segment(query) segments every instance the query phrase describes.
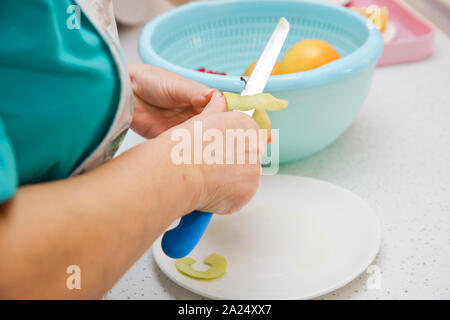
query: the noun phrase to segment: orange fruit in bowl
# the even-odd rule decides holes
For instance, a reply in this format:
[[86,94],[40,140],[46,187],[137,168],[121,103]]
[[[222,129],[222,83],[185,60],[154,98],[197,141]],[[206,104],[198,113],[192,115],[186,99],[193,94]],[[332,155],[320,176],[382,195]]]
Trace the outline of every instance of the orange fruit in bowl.
[[336,50],[329,44],[325,41],[317,39],[307,39],[296,43],[287,50],[282,59],[280,66],[280,70],[281,74],[296,73],[314,69],[328,63],[340,58],[340,57]]
[[[257,61],[254,61],[248,66],[243,75],[245,76],[249,76],[253,70],[255,66]],[[280,64],[277,60],[277,63],[276,61],[272,70],[271,75],[276,75],[280,74]]]

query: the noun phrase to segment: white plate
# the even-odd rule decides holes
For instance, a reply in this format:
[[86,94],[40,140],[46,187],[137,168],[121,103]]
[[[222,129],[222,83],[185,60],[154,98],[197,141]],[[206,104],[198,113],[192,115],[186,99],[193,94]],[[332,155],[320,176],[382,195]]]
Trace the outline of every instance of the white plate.
[[179,273],[174,266],[174,260],[166,256],[161,249],[161,237],[153,244],[153,253],[158,266],[168,277],[181,286],[197,294],[214,299],[305,299],[320,296],[343,286],[354,279],[366,269],[375,257],[379,249],[381,236],[378,218],[365,202],[351,192],[326,182],[304,177],[281,175],[263,176],[257,193],[250,203],[239,213],[229,216],[214,216],[204,236],[189,256],[197,261],[193,268],[206,271],[206,266],[201,263],[212,252],[224,255],[228,262],[226,274],[221,278],[211,281],[200,281],[189,278]]

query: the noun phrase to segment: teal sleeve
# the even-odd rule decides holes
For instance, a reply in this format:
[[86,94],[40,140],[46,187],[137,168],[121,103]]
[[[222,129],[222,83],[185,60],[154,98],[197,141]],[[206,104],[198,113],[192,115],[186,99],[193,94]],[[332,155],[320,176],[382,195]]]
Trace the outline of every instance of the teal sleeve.
[[13,150],[10,142],[5,131],[2,120],[0,117],[0,203],[5,201],[13,196],[17,187],[17,173],[15,163]]
[[9,141],[14,151],[15,164],[19,185],[23,185],[66,178],[97,148],[107,133],[115,116],[120,101],[121,83],[117,68],[109,47],[87,17],[82,11],[80,29],[69,29],[66,24],[70,16],[67,12],[69,7],[76,3],[72,0],[0,0],[0,116]]

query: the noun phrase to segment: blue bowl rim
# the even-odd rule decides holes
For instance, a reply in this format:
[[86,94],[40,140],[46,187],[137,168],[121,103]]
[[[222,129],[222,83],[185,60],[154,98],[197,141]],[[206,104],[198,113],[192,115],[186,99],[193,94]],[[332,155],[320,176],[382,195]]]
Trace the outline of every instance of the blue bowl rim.
[[[315,69],[298,73],[278,75],[270,77],[266,85],[265,90],[270,92],[324,85],[357,73],[374,66],[383,52],[384,44],[379,30],[363,16],[347,8],[335,5],[318,2],[291,0],[278,0],[275,2],[293,2],[322,7],[332,8],[343,13],[365,25],[368,31],[368,37],[364,44],[350,54],[332,62]],[[164,59],[154,50],[150,44],[150,40],[158,25],[162,21],[169,18],[178,13],[187,10],[191,10],[197,7],[229,5],[238,2],[257,2],[261,4],[262,0],[224,0],[210,2],[202,1],[189,3],[170,10],[149,21],[142,30],[138,44],[140,57],[144,63],[152,64],[169,70],[191,79],[225,91],[229,91],[240,92],[244,85],[239,76],[225,76],[199,72],[195,70],[182,67],[174,64]]]

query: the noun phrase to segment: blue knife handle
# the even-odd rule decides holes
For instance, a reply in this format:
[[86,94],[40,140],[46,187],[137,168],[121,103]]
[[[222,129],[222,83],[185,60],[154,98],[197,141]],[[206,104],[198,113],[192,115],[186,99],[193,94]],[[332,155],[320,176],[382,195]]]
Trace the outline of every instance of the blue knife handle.
[[164,233],[161,244],[162,249],[167,256],[177,259],[185,256],[191,252],[198,242],[204,233],[212,217],[212,213],[198,211],[194,211],[182,217],[180,222],[177,227],[167,231]]

